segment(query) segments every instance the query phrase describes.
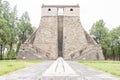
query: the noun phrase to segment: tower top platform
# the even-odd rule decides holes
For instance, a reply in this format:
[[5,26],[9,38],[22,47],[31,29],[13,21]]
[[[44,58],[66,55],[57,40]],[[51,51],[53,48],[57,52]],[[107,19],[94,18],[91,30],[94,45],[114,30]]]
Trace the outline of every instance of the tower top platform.
[[42,8],[45,7],[54,7],[58,8],[71,7],[80,7],[79,4],[75,5],[44,5],[43,3]]
[[42,16],[56,16],[60,15],[67,16],[80,16],[80,9],[79,5],[44,5],[43,3],[42,8],[42,12],[41,10],[42,14],[41,12]]

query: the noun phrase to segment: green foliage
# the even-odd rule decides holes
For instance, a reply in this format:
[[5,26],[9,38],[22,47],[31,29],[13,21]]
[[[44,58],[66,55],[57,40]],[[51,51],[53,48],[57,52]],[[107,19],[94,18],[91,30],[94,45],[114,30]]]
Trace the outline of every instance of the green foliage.
[[25,42],[28,37],[33,33],[33,28],[30,22],[30,20],[29,16],[27,12],[23,13],[23,14],[19,20],[19,22],[17,24],[17,32],[18,40],[17,44],[18,42],[16,53],[17,54],[19,50],[21,44]]
[[95,36],[94,37],[94,38],[97,43],[100,44],[103,50],[103,52],[106,58],[106,55],[109,43],[108,42],[108,30],[105,26],[105,22],[102,20],[100,20],[95,23],[93,25],[90,31],[90,34]]
[[117,27],[111,30],[108,30],[105,26],[105,22],[102,20],[100,20],[95,23],[93,25],[90,31],[90,34],[95,36],[93,37],[98,44],[100,44],[103,50],[104,55],[106,59],[120,60],[120,26]]
[[95,23],[93,25],[90,31],[90,34],[95,36],[95,38],[96,42],[100,44],[104,44],[104,43],[106,40],[107,35],[108,31],[108,30],[105,26],[105,22],[102,20],[100,20]]
[[[19,18],[18,19],[17,13],[17,9],[16,5],[14,8],[11,8],[9,2],[7,1],[2,1],[0,0],[0,59],[3,59],[5,54],[5,57],[7,53],[7,57],[10,59],[12,59],[17,53],[19,49],[19,47],[15,45],[19,45],[20,46],[22,42],[23,44],[25,40],[32,34],[33,30],[32,25],[31,25],[29,16],[27,12],[23,13],[23,15]],[[7,51],[5,52],[4,50],[6,49]]]
[[33,28],[31,26],[30,19],[27,12],[25,12],[21,17],[19,20],[18,27],[17,28],[18,30],[19,42],[24,43],[24,42],[30,35],[31,34],[33,33]]

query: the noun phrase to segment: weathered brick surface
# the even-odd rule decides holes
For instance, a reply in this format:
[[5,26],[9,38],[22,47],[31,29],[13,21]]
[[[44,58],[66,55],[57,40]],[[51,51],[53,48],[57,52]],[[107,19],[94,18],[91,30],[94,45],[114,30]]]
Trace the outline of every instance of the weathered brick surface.
[[64,17],[63,23],[65,24],[63,26],[64,30],[63,28],[64,33],[62,34],[64,34],[63,39],[63,50],[64,58],[67,59],[90,59],[95,60],[100,59],[104,59],[104,57],[102,53],[101,47],[97,44],[95,42],[90,36],[91,35],[87,34],[81,25],[79,18],[80,17],[71,17],[67,16],[69,17]]
[[[32,41],[30,40],[32,39],[31,37],[29,41],[29,39],[24,43],[27,43],[23,45],[25,46],[22,45],[20,50],[18,54],[18,59],[22,59],[20,58],[23,57],[23,59],[35,59],[32,57],[36,57],[36,59],[40,58],[41,59],[56,59],[57,57],[57,17],[42,17],[40,26],[37,30],[34,35],[31,36],[35,36],[34,40]],[[30,42],[32,42],[32,43],[30,47]],[[22,56],[25,55],[24,57]]]

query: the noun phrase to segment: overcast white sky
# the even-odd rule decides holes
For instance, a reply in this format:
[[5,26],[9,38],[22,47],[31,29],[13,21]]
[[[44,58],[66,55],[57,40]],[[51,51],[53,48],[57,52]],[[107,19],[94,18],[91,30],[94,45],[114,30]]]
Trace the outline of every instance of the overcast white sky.
[[28,11],[31,21],[32,25],[38,27],[40,22],[41,12],[41,6],[44,2],[44,4],[55,5],[64,5],[79,4],[80,6],[80,17],[82,24],[82,25],[87,31],[91,28],[92,24],[100,19],[103,19],[105,21],[106,25],[109,29],[111,29],[120,25],[120,0],[6,0],[10,2],[11,6],[12,7],[16,5],[17,5],[18,15],[20,16],[23,12]]

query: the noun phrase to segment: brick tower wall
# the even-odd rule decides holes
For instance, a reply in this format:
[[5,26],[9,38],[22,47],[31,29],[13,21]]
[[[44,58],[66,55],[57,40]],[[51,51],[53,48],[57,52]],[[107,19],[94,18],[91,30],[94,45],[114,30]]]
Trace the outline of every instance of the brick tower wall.
[[[87,60],[103,60],[104,58],[101,47],[91,38],[89,34],[85,31],[80,22],[80,7],[77,5],[64,6],[60,6],[52,5],[53,6],[47,5],[43,5],[42,8],[42,15],[40,25],[38,29],[31,35],[31,37],[26,40],[24,44],[21,45],[17,58],[20,59],[48,59],[53,60],[51,59],[56,59],[60,56],[68,60],[76,59]],[[62,9],[63,11],[62,15],[59,15],[59,9]]]

